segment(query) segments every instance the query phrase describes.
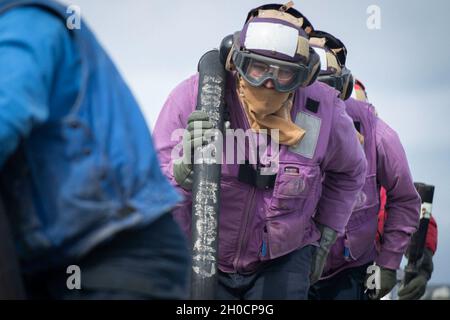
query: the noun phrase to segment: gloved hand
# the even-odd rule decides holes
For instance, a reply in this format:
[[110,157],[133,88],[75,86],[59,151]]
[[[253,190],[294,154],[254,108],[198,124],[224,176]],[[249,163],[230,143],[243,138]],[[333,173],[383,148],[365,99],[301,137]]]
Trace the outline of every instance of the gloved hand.
[[433,255],[432,251],[428,249],[425,249],[423,255],[422,262],[421,262],[418,275],[414,278],[406,285],[402,284],[398,292],[399,300],[416,300],[422,297],[426,290],[427,283],[431,277],[433,270],[433,263],[432,259]]
[[315,251],[313,255],[311,268],[310,279],[310,284],[311,286],[317,282],[320,278],[322,274],[330,250],[337,238],[337,232],[332,229],[322,225],[318,225],[318,228],[321,233],[321,237],[320,241],[319,246]]
[[397,281],[396,270],[389,269],[381,267],[380,268],[380,289],[372,293],[367,294],[371,300],[378,300],[385,296],[386,295],[394,288],[397,283]]
[[183,157],[174,161],[173,168],[173,174],[176,181],[179,185],[185,189],[190,190],[192,189],[193,179],[193,156],[195,148],[207,144],[208,142],[205,136],[206,131],[213,128],[213,126],[209,119],[208,115],[202,111],[194,111],[188,118],[188,122],[187,129],[183,136]]

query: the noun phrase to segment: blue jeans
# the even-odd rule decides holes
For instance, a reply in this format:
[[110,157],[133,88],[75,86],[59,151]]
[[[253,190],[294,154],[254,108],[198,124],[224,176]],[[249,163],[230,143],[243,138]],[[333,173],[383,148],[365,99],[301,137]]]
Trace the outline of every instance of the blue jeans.
[[367,274],[367,269],[372,263],[358,267],[350,268],[343,271],[328,279],[322,280],[318,282],[310,288],[309,297],[310,300],[368,300],[369,298],[365,292],[365,281]]
[[309,279],[312,257],[315,247],[313,246],[306,246],[282,257],[270,261],[264,264],[259,270],[254,273],[247,275],[236,273],[229,273],[219,272],[219,280],[216,298],[222,300],[304,300],[308,298]]
[[98,247],[79,261],[74,263],[79,266],[81,273],[81,290],[67,288],[66,281],[72,275],[66,273],[66,268],[50,271],[43,274],[38,274],[26,279],[29,298],[34,299],[186,299],[188,295],[189,252],[185,238],[170,214],[165,214],[150,225],[144,228],[136,230],[128,230],[117,235],[110,241]]

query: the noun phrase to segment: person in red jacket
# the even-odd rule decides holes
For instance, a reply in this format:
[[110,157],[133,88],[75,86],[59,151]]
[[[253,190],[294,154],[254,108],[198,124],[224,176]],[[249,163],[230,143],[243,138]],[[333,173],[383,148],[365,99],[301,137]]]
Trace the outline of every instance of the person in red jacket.
[[[432,254],[434,255],[437,249],[437,237],[438,233],[436,221],[432,215],[429,223],[427,235],[425,248],[431,251]],[[380,195],[380,208],[378,222],[377,244],[379,244],[382,237],[383,232],[384,228],[384,223],[387,217],[387,212],[385,207],[386,203],[386,190],[383,188],[381,188]]]
[[[431,277],[433,270],[433,263],[432,258],[437,249],[437,240],[438,230],[436,221],[432,215],[428,228],[426,239],[426,243],[423,258],[418,276],[412,280],[406,286],[402,286],[398,292],[399,300],[410,300],[419,299],[425,293],[427,282]],[[380,208],[378,220],[378,229],[376,242],[378,249],[383,241],[384,227],[388,212],[388,208],[386,208],[387,197],[385,188],[381,188],[380,193]],[[364,84],[355,78],[354,89],[352,95],[355,99],[367,102],[368,99]]]
[[[432,259],[437,249],[437,234],[438,234],[436,221],[432,215],[428,227],[425,247],[423,255],[423,259],[420,266],[420,273],[405,286],[401,286],[398,292],[398,296],[400,300],[413,300],[420,299],[426,291],[426,287],[428,282],[431,277],[433,270],[433,263]],[[381,188],[380,197],[380,207],[378,223],[377,242],[377,247],[383,241],[384,223],[387,218],[388,212],[386,208],[386,202],[387,198],[385,189]]]

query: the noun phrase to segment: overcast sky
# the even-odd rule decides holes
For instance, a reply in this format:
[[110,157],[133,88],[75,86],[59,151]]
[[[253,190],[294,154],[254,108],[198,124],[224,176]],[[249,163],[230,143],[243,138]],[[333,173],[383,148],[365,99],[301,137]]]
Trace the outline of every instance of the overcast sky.
[[[366,85],[371,102],[376,106],[380,116],[398,132],[408,155],[414,180],[436,185],[434,213],[439,225],[439,238],[438,251],[435,258],[435,270],[432,283],[450,283],[450,176],[450,45],[448,40],[450,1],[444,0],[413,1],[399,0],[333,0],[296,0],[295,7],[310,19],[315,27],[332,33],[341,39],[348,48],[348,66]],[[80,5],[82,14],[113,58],[138,99],[151,126],[155,123],[158,114],[169,92],[181,81],[195,72],[199,57],[206,51],[218,46],[224,36],[240,29],[249,10],[267,2],[230,0],[223,1],[207,0],[196,1],[110,0],[77,0],[69,3]],[[369,17],[367,10],[371,4],[380,7],[381,21],[380,29],[369,29],[366,23]]]

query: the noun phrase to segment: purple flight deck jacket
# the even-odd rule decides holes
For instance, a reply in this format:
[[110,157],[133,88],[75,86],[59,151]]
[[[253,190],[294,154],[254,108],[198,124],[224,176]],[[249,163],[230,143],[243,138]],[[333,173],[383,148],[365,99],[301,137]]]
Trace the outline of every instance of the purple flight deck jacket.
[[[222,164],[221,203],[219,222],[219,270],[229,273],[252,273],[264,262],[284,255],[310,244],[316,245],[321,236],[313,220],[343,233],[357,195],[365,181],[366,162],[363,150],[355,135],[353,123],[345,111],[345,104],[337,98],[336,91],[321,83],[317,82],[306,88],[296,90],[291,115],[298,125],[306,130],[305,136],[296,147],[280,146],[279,166],[274,188],[268,190],[258,189],[237,180],[239,164]],[[173,176],[173,161],[171,154],[174,147],[180,144],[182,136],[171,137],[175,129],[186,128],[189,115],[195,110],[198,87],[198,74],[180,83],[169,96],[157,120],[153,133],[163,172],[185,197],[185,201],[176,208],[173,214],[189,238],[191,234],[191,193],[181,188],[176,182]],[[231,129],[249,129],[248,121],[236,91],[236,75],[229,72],[225,98],[230,117]],[[327,177],[322,183],[322,175],[327,172]]]
[[[339,237],[328,256],[327,264],[324,270],[323,278],[328,278],[345,269],[364,265],[375,261],[380,266],[394,270],[399,268],[402,257],[407,248],[412,234],[416,230],[419,220],[420,198],[415,189],[405,153],[399,138],[395,131],[384,122],[378,118],[372,105],[351,98],[345,101],[347,114],[352,118],[356,127],[364,137],[364,149],[367,161],[367,172],[365,185],[359,194],[352,214],[343,236]],[[387,190],[387,208],[389,215],[385,225],[386,231],[382,239],[381,251],[377,253],[375,245],[380,201],[380,185]]]

